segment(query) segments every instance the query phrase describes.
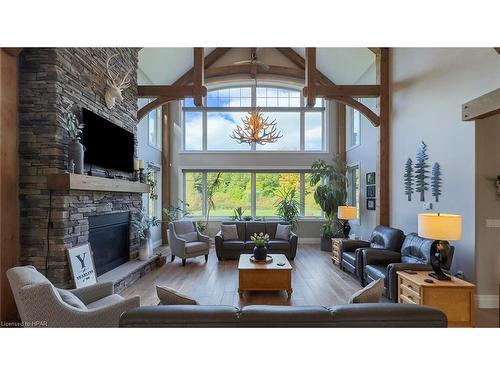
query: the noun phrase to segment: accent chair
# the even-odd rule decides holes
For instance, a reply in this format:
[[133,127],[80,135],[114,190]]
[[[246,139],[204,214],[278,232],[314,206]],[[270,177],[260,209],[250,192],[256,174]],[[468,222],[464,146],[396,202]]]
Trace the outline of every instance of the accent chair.
[[202,234],[198,231],[194,222],[185,220],[169,222],[168,240],[171,251],[171,261],[173,262],[176,256],[182,259],[182,265],[185,266],[187,258],[191,258],[204,255],[205,257],[205,261],[208,261],[208,257],[210,245],[210,241],[209,237]]

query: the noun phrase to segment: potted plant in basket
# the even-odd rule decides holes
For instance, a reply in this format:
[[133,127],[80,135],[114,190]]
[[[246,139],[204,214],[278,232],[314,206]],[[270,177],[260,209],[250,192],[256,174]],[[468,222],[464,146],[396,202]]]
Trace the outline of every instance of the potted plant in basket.
[[345,204],[347,197],[347,180],[346,176],[347,170],[347,164],[337,156],[335,156],[332,163],[328,164],[322,160],[314,161],[311,167],[311,178],[310,182],[311,186],[316,186],[314,193],[314,198],[317,203],[325,214],[326,222],[321,229],[321,250],[326,251],[331,251],[331,238],[338,236],[343,237],[341,224],[337,218],[337,214],[338,206]]
[[148,217],[143,211],[139,211],[138,218],[132,221],[133,226],[137,231],[140,240],[139,257],[140,260],[146,260],[153,256],[153,246],[151,232],[151,227],[155,227],[160,226],[161,222],[158,218],[154,217]]
[[269,240],[269,236],[268,234],[264,234],[261,232],[258,236],[255,232],[253,236],[250,236],[251,240],[255,242],[255,246],[253,252],[254,259],[257,261],[265,261],[267,257],[267,244]]
[[[80,123],[77,112],[78,111],[76,107],[70,105],[67,109],[64,118],[63,126],[68,133],[70,140],[68,147],[68,171],[78,174],[83,174],[84,170],[84,146],[80,143],[83,127],[84,129],[84,124]],[[74,170],[71,164],[74,163]]]

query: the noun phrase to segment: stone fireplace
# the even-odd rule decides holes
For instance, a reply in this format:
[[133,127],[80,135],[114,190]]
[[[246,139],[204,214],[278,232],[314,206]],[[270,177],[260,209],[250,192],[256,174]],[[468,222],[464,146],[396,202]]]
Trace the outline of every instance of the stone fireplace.
[[[104,101],[106,86],[106,59],[112,54],[119,53],[120,69],[123,73],[131,68],[134,73],[137,69],[138,50],[133,48],[25,48],[19,57],[19,132],[21,237],[20,264],[33,264],[58,287],[72,287],[66,252],[67,248],[90,241],[100,250],[92,236],[99,233],[97,226],[108,219],[117,218],[124,224],[124,212],[128,221],[142,210],[142,193],[133,189],[112,190],[108,191],[76,188],[72,186],[58,189],[49,188],[50,176],[61,176],[68,171],[68,134],[62,126],[65,112],[70,105],[86,108],[134,134],[136,140],[137,86],[135,74],[131,74],[131,86],[123,92],[123,101],[118,103],[112,110],[108,110]],[[131,224],[118,230],[122,252],[114,261],[106,262],[106,255],[102,255],[101,273],[124,261],[137,258],[139,245],[138,235]],[[126,254],[122,250],[127,245]]]

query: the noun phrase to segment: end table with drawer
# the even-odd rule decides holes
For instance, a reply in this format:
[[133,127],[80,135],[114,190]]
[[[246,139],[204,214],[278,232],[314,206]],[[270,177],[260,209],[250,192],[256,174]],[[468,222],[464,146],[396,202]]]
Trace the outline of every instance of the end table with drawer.
[[342,238],[333,238],[331,239],[332,245],[332,253],[331,257],[333,264],[336,264],[340,266],[341,262],[340,255],[340,244],[342,240],[345,240]]
[[[434,307],[442,311],[447,315],[449,327],[474,327],[475,322],[474,319],[475,306],[474,302],[475,294],[475,285],[458,278],[454,277],[449,281],[443,281],[435,279],[429,276],[429,271],[418,271],[414,274],[410,274],[404,271],[398,271],[398,302],[408,304],[422,304]],[[433,283],[426,282],[425,279],[431,279]]]

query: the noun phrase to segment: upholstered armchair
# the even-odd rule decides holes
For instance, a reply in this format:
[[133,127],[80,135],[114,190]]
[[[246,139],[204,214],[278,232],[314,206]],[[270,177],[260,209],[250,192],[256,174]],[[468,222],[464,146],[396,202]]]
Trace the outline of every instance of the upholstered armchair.
[[364,250],[372,249],[374,251],[390,250],[391,251],[399,252],[405,236],[401,230],[394,228],[380,225],[375,227],[371,235],[370,241],[350,240],[342,240],[339,247],[341,260],[341,269],[352,273],[360,279],[362,285],[365,285],[363,254]]
[[118,327],[119,319],[121,314],[133,308],[141,306],[139,296],[125,299],[118,294],[114,294],[112,282],[99,283],[87,287],[70,290],[58,289],[43,275],[32,266],[10,268],[6,273],[13,293],[18,311],[23,324],[28,327]]
[[[402,270],[425,271],[432,271],[430,250],[433,240],[420,237],[414,233],[410,233],[405,238],[400,251],[382,250],[363,250],[364,278],[364,283],[369,283],[380,278],[384,279],[384,293],[386,297],[396,302],[398,298],[398,277],[397,272]],[[454,251],[454,247],[450,246],[447,253],[443,254],[444,263],[443,268],[448,271],[451,267]]]
[[182,264],[184,267],[186,263],[186,259],[203,255],[205,256],[205,261],[208,261],[208,257],[210,245],[210,241],[209,237],[199,233],[194,222],[182,220],[184,221],[178,221],[170,222],[169,225],[168,238],[171,251],[171,261],[173,262],[176,256],[182,259]]

